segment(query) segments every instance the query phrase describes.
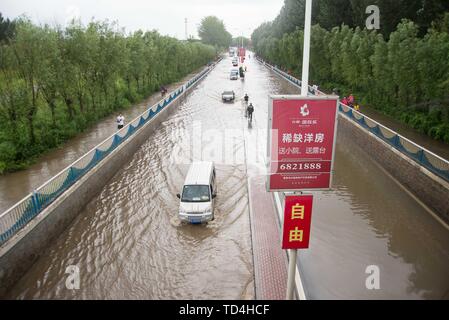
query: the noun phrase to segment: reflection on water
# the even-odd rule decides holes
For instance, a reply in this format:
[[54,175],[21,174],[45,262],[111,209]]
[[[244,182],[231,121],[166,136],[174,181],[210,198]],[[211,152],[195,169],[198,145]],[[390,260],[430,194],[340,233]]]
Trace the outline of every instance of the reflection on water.
[[[335,191],[318,193],[315,199],[312,236],[310,250],[301,252],[299,259],[307,283],[306,287],[311,298],[328,299],[437,299],[448,298],[447,293],[449,289],[449,232],[434,219],[380,169],[362,150],[346,139],[339,138],[337,145],[334,184]],[[369,274],[364,272],[369,265],[377,265],[380,270],[380,290],[366,290],[365,282]]]

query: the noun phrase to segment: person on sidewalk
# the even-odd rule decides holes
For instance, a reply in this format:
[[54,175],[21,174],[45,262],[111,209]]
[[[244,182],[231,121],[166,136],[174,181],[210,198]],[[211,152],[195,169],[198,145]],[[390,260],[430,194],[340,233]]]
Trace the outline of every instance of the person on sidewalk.
[[163,95],[164,97],[167,92],[167,88],[166,90],[165,86],[161,86],[160,89],[162,98],[163,97]]
[[122,114],[118,114],[120,115],[118,116],[116,121],[117,121],[118,130],[122,129],[124,127],[124,123],[125,119],[123,115]]
[[349,105],[352,109],[353,107],[355,98],[354,100],[354,98],[353,94],[350,94],[350,95],[347,100],[348,104],[348,107]]

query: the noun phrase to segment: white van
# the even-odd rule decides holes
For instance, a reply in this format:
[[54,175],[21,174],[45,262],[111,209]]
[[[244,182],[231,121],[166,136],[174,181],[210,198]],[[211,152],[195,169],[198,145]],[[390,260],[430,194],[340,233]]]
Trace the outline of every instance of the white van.
[[194,162],[191,165],[186,177],[181,194],[177,194],[178,199],[180,197],[179,216],[180,220],[196,224],[206,222],[214,219],[214,199],[216,196],[217,189],[216,184],[216,176],[214,164],[211,162]]

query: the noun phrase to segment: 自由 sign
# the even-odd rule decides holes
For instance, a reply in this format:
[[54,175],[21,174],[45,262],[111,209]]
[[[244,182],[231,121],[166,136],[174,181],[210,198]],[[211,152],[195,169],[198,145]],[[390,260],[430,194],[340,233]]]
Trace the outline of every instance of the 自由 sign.
[[310,230],[311,226],[311,220],[313,197],[312,195],[303,195],[299,196],[285,196],[284,217],[283,230],[282,249],[305,249],[309,247]]
[[268,191],[275,191],[326,190],[330,189],[332,175],[337,123],[337,104],[338,100],[336,96],[303,97],[299,96],[270,96],[269,109],[269,144],[268,148],[269,164],[269,172],[267,186]]

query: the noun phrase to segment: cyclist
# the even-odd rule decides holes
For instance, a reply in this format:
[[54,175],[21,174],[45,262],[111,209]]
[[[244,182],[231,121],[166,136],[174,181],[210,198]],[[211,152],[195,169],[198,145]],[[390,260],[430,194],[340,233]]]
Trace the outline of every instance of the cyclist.
[[[246,106],[248,106],[249,96],[246,94],[245,93],[244,99]],[[246,109],[245,107],[245,117],[248,117],[247,107]]]
[[247,108],[248,119],[250,123],[251,121],[252,123],[252,115],[254,111],[254,107],[253,107],[252,103],[250,103]]

